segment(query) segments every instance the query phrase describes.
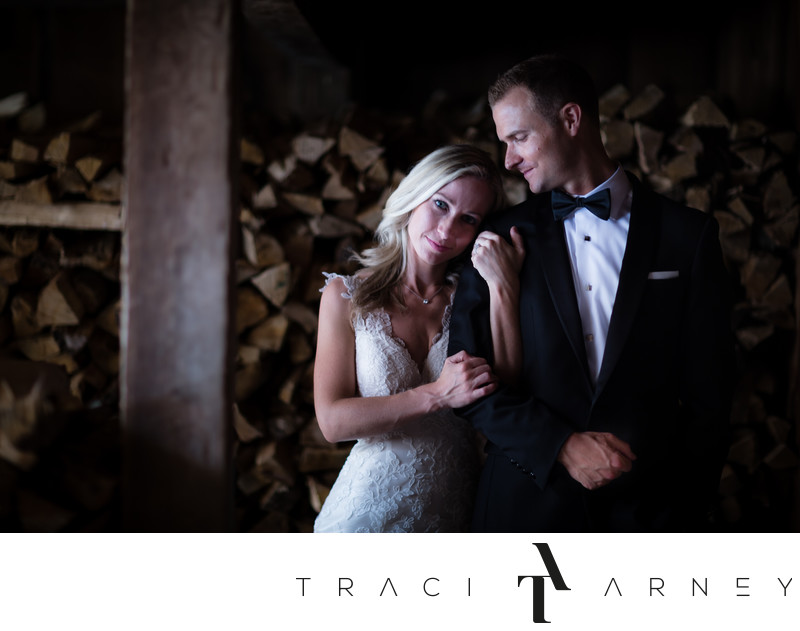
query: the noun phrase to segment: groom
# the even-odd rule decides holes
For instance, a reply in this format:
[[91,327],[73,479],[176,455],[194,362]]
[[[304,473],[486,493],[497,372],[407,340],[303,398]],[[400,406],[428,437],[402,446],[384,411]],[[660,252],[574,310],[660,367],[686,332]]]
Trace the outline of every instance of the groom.
[[[649,531],[692,531],[708,529],[707,512],[716,491],[726,454],[733,356],[729,317],[729,282],[718,243],[718,226],[712,216],[678,204],[652,192],[608,157],[601,140],[597,97],[592,80],[584,70],[566,58],[548,55],[529,59],[506,71],[488,91],[498,138],[506,145],[505,167],[523,174],[534,196],[492,218],[490,229],[505,236],[516,225],[525,239],[526,258],[521,273],[520,317],[524,363],[519,382],[458,411],[487,437],[487,457],[478,492],[472,530],[488,532]],[[464,349],[475,356],[492,357],[487,286],[471,266],[461,276],[452,315],[449,355]]]

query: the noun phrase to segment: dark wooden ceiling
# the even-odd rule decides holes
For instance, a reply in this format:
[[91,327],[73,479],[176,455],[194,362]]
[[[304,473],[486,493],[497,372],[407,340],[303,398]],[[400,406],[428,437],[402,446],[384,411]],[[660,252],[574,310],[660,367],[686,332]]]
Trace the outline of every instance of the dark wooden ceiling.
[[[305,58],[328,56],[348,78],[347,90],[356,102],[385,108],[412,109],[422,107],[434,91],[443,90],[455,98],[480,98],[491,81],[510,64],[537,52],[558,50],[572,54],[590,70],[600,91],[623,82],[633,93],[654,82],[683,106],[706,92],[736,106],[741,115],[772,119],[776,123],[800,126],[800,8],[800,0],[733,0],[724,4],[679,0],[657,4],[620,0],[613,3],[497,0],[473,4],[414,0],[396,3],[356,0],[241,0],[248,40],[254,35],[283,49],[283,53]],[[121,105],[120,91],[108,88],[111,70],[122,71],[125,0],[4,0],[0,5],[0,84],[8,91],[21,84],[55,99],[63,95],[63,106],[77,105],[94,77],[101,77],[92,90],[112,105]],[[264,47],[243,48],[252,57],[250,67],[263,73]],[[31,79],[37,63],[43,76]],[[31,17],[26,21],[13,18],[22,12]],[[28,36],[19,27],[31,27]]]

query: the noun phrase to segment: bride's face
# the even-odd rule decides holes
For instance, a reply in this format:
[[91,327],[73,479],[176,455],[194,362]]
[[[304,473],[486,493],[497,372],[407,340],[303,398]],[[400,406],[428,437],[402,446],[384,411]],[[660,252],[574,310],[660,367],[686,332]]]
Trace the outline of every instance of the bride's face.
[[422,261],[432,265],[445,263],[462,253],[472,242],[484,217],[488,212],[493,200],[493,194],[488,184],[483,180],[470,176],[465,176],[451,182],[440,189],[430,198],[413,210],[408,225],[408,232],[410,249],[409,256],[414,255]]

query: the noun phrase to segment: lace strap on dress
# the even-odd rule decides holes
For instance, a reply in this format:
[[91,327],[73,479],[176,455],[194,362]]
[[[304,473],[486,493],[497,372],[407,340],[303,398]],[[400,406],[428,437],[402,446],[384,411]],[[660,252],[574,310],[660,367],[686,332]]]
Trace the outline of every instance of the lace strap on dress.
[[453,289],[451,293],[449,303],[445,307],[442,320],[443,327],[442,331],[449,331],[450,324],[456,291],[458,283],[458,277],[453,281]]
[[352,292],[356,286],[357,280],[355,276],[351,276],[334,273],[322,272],[326,279],[324,286],[319,290],[321,294],[327,287],[330,282],[337,278],[341,278],[345,286],[346,292],[341,293],[341,297],[348,299],[352,299]]

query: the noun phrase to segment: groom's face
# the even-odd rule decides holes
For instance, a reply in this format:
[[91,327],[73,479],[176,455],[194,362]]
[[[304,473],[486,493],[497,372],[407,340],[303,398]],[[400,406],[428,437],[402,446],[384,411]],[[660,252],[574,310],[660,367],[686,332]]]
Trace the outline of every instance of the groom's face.
[[533,193],[548,191],[561,186],[569,167],[567,157],[569,136],[561,125],[544,117],[536,110],[532,96],[525,87],[515,87],[493,106],[492,111],[498,137],[506,146],[505,167],[509,170],[519,171],[524,177]]

